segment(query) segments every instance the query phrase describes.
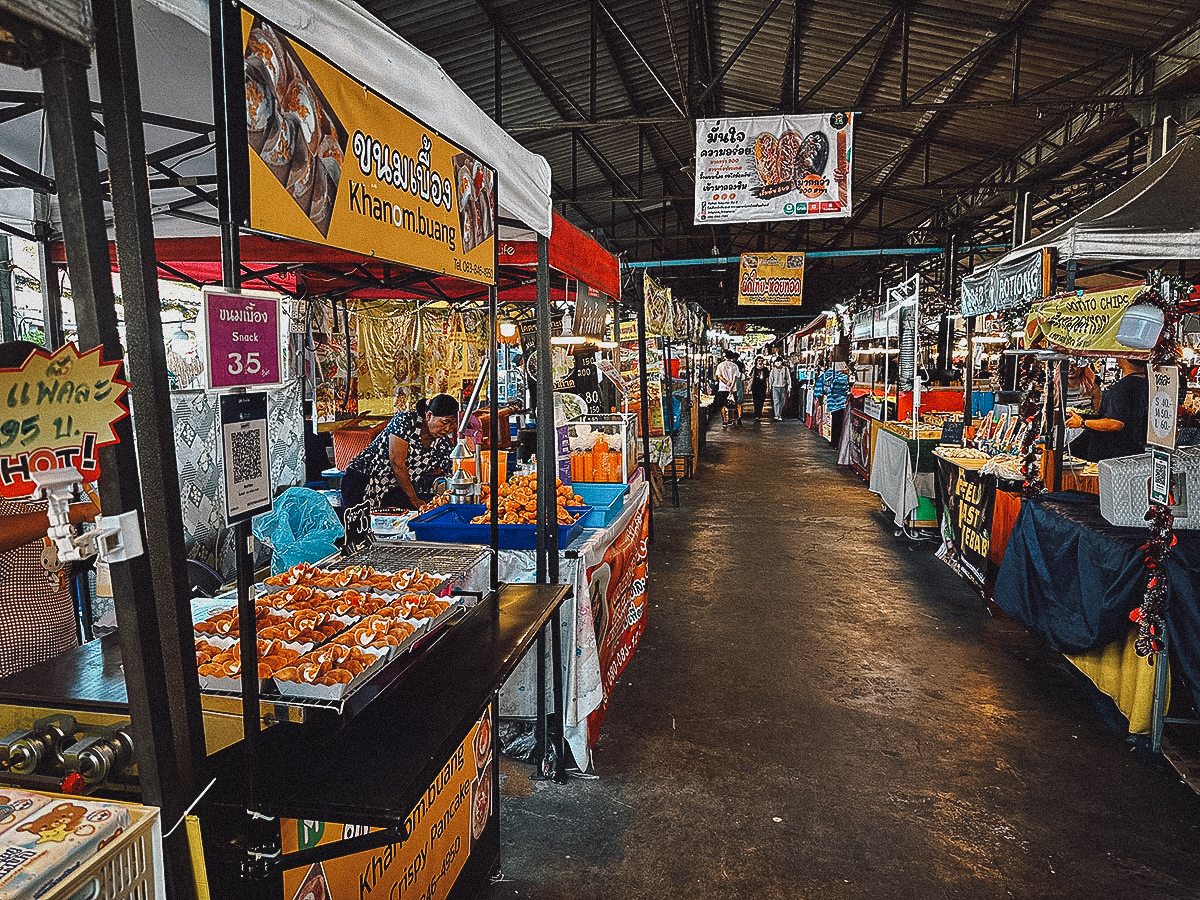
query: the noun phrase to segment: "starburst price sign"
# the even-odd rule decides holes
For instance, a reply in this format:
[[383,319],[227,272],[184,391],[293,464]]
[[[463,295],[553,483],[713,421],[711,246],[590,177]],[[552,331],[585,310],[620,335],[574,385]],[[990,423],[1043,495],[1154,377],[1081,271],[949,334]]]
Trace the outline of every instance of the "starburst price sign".
[[0,369],[0,496],[11,499],[30,496],[36,488],[31,476],[34,472],[73,466],[79,470],[85,481],[95,481],[99,475],[98,447],[118,442],[112,425],[129,414],[120,401],[130,385],[116,377],[119,363],[103,363],[99,347],[81,355],[72,343],[55,352],[38,350],[18,369]]

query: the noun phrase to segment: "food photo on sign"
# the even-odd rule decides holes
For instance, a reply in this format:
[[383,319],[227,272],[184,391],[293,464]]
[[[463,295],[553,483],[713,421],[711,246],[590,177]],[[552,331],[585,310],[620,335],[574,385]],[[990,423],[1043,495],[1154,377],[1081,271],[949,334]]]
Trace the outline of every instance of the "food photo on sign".
[[739,119],[697,120],[695,224],[788,220],[797,217],[847,217],[851,212],[852,113],[836,112],[831,114],[774,116]]
[[327,235],[339,186],[347,137],[346,131],[310,73],[293,49],[290,41],[260,18],[251,28],[245,54],[245,72],[248,138],[250,145],[321,234]]

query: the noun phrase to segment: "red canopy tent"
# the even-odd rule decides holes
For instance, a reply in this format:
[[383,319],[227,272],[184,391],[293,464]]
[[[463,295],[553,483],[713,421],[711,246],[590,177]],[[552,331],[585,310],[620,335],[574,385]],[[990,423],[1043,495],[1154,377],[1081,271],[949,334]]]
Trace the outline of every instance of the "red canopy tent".
[[[241,236],[241,261],[244,268],[243,288],[298,293],[300,282],[309,294],[333,293],[367,300],[387,297],[455,301],[487,298],[487,288],[450,275],[441,275],[331,247],[246,233]],[[620,297],[619,262],[593,238],[555,213],[549,244],[549,262],[553,273],[582,282],[611,297]],[[160,238],[155,243],[159,271],[164,279],[217,285],[221,283],[220,242],[218,237]],[[536,298],[537,240],[500,240],[497,288],[502,301],[533,302]],[[565,299],[568,291],[562,280],[551,277],[551,299]],[[61,243],[54,246],[54,261],[66,263]],[[118,270],[115,242],[109,242],[113,271]]]

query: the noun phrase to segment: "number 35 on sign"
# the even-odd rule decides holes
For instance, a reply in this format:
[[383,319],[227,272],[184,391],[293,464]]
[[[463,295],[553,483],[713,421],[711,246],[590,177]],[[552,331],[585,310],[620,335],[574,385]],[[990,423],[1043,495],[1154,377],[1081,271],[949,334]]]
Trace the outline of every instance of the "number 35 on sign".
[[204,334],[209,388],[214,389],[279,385],[282,379],[282,342],[280,336],[280,296],[264,292],[237,292],[209,289],[204,292],[201,313]]

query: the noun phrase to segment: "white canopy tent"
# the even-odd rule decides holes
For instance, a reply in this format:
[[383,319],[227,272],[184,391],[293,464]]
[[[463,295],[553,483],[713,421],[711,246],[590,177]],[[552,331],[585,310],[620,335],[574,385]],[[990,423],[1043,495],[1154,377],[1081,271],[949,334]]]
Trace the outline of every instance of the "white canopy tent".
[[[365,85],[497,169],[500,216],[528,225],[529,230],[501,227],[501,239],[528,240],[536,233],[548,237],[552,231],[551,174],[547,160],[523,148],[470,99],[435,62],[349,0],[255,0],[251,7],[292,34]],[[213,97],[207,0],[133,0],[148,156],[179,176],[203,178],[215,172]],[[42,93],[39,74],[4,66],[0,98],[0,222],[30,234],[33,222],[45,219],[36,209],[34,179],[6,177],[21,170],[53,178],[42,109],[34,96]],[[217,235],[215,207],[197,195],[207,193],[216,201],[213,184],[202,182],[182,187],[155,187],[152,193],[156,237],[209,237]],[[92,100],[99,97],[94,65],[90,73]],[[193,138],[188,150],[174,155],[171,149]],[[57,223],[57,204],[51,200],[50,222]],[[30,102],[29,112],[17,116],[19,105]],[[103,137],[97,137],[104,167]]]
[[1190,135],[1120,188],[1074,217],[1013,249],[994,265],[1002,265],[1048,247],[1056,250],[1058,259],[1137,260],[1200,259],[1200,137]]

